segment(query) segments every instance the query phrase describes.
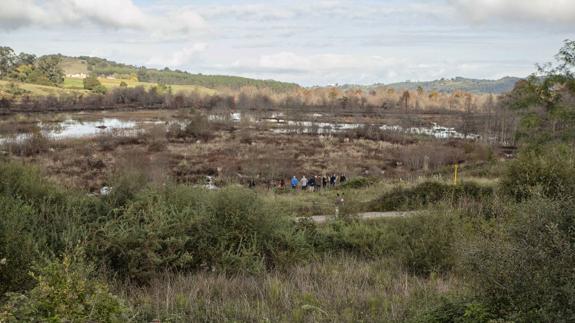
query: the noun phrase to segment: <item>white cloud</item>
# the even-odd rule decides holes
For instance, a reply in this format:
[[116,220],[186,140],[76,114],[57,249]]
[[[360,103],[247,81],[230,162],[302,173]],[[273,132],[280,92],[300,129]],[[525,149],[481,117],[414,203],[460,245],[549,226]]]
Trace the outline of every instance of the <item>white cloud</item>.
[[359,56],[335,54],[301,55],[289,52],[282,52],[276,54],[260,56],[258,67],[263,69],[278,70],[308,72],[333,71],[352,70],[370,68],[383,68],[396,65],[403,63],[402,60],[393,58],[385,58],[378,56]]
[[162,15],[152,15],[143,11],[130,0],[47,0],[40,2],[33,0],[2,0],[0,14],[0,29],[17,29],[32,26],[49,27],[63,27],[75,28],[92,25],[107,29],[131,29],[145,31],[154,36],[163,37],[170,34],[181,33],[187,34],[205,27],[205,21],[201,16],[191,10],[168,12]]
[[37,5],[34,0],[4,0],[1,5],[0,16],[0,26],[7,28],[16,28],[36,22],[43,23],[48,23],[49,17],[43,9]]
[[233,17],[239,19],[255,19],[259,20],[282,19],[290,19],[295,17],[300,10],[292,6],[280,6],[272,4],[252,3],[254,4],[249,4],[235,5],[231,4],[223,5],[212,5],[207,7],[199,8],[199,12],[204,16],[210,18],[228,18]]
[[204,43],[198,43],[191,46],[185,48],[181,50],[175,52],[170,55],[154,57],[148,60],[147,65],[159,67],[164,67],[177,68],[184,67],[191,64],[198,59],[198,55],[203,52],[207,49],[207,45]]
[[[0,37],[3,44],[20,51],[44,54],[59,52],[68,55],[95,55],[131,64],[188,69],[193,72],[228,74],[299,82],[306,85],[338,83],[366,83],[432,79],[459,76],[489,78],[508,74],[522,76],[532,71],[534,63],[550,59],[563,39],[571,37],[575,0],[310,0],[237,0],[190,1],[186,0],[0,0]],[[464,22],[489,22],[489,28],[476,28]],[[500,21],[525,22],[515,29]],[[544,21],[559,28],[541,28]]]
[[442,17],[453,12],[452,7],[444,4],[430,3],[419,1],[408,3],[386,3],[382,1],[382,4],[366,3],[350,0],[320,1],[294,0],[287,3],[279,4],[270,1],[266,2],[244,3],[240,5],[228,4],[217,4],[206,6],[189,6],[205,17],[212,19],[235,19],[243,21],[282,21],[303,18],[351,19],[381,19],[394,15],[429,16]]
[[[324,54],[308,55],[298,54],[291,52],[282,52],[275,54],[265,55],[249,60],[236,60],[231,65],[212,66],[219,70],[244,76],[268,79],[270,75],[279,80],[300,82],[304,85],[324,85],[336,82],[341,84],[348,83],[359,83],[364,84],[396,82],[406,80],[430,80],[460,76],[483,78],[492,78],[509,75],[499,69],[501,62],[471,62],[463,60],[429,60],[424,63],[416,59],[395,56]],[[530,64],[518,63],[507,66],[507,71],[512,71],[514,75],[527,75],[532,68]]]
[[495,19],[511,22],[521,21],[524,22],[542,22],[552,24],[575,25],[575,1],[571,0],[448,0],[456,9],[475,22],[484,22]]

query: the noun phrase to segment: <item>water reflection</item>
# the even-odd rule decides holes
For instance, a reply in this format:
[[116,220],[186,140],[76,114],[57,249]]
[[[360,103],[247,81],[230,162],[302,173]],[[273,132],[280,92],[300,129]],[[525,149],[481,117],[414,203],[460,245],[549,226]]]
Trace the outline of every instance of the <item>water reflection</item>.
[[[234,113],[214,114],[208,115],[208,120],[215,121],[226,121],[237,122],[244,121],[269,124],[273,133],[283,134],[288,133],[301,133],[329,135],[368,126],[377,127],[382,130],[430,136],[442,139],[454,138],[467,139],[479,139],[480,135],[472,134],[464,134],[457,131],[453,128],[444,127],[436,124],[430,127],[404,127],[397,125],[376,125],[364,123],[334,123],[326,122],[286,120],[284,113],[273,113],[265,118],[236,112]],[[95,121],[82,121],[70,119],[57,123],[44,124],[40,123],[38,125],[44,135],[49,138],[56,139],[61,139],[93,137],[117,130],[123,130],[124,134],[129,133],[138,134],[143,124],[163,124],[163,121],[155,120],[138,121],[115,118],[103,118]],[[26,133],[0,139],[0,143],[8,141],[19,141],[27,138],[32,134]],[[170,123],[186,124],[181,120],[174,120]],[[319,113],[312,116],[319,117]]]

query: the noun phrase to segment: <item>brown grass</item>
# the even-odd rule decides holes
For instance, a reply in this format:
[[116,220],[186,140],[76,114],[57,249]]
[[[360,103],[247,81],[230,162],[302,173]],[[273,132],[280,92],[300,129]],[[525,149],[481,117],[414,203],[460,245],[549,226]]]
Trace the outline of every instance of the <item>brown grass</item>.
[[[95,188],[117,170],[123,154],[136,150],[143,161],[160,167],[153,170],[144,163],[136,165],[144,172],[154,173],[154,181],[161,177],[185,183],[202,183],[206,175],[215,176],[218,183],[235,183],[246,184],[253,179],[259,187],[268,187],[282,179],[287,183],[292,176],[321,176],[325,174],[345,174],[350,178],[358,176],[392,179],[397,178],[416,178],[421,175],[426,175],[422,167],[427,155],[430,172],[435,172],[456,161],[464,161],[470,164],[484,162],[492,158],[489,146],[469,142],[437,140],[430,138],[408,136],[380,130],[376,127],[366,127],[332,136],[302,133],[299,128],[288,134],[273,133],[269,124],[244,121],[237,123],[230,121],[209,121],[188,110],[172,111],[172,117],[164,111],[158,111],[156,117],[170,122],[176,120],[183,123],[177,127],[184,135],[174,135],[174,126],[168,126],[169,122],[159,125],[145,125],[141,132],[125,131],[106,132],[94,138],[60,140],[48,143],[38,140],[20,144],[12,148],[12,156],[25,159],[42,166],[49,174],[67,184]],[[150,112],[134,112],[135,120],[150,120],[154,115]],[[70,117],[54,114],[43,117],[47,120]],[[347,117],[338,121],[353,122],[355,117]],[[81,117],[95,119],[97,114],[91,113]],[[29,124],[28,119],[23,119],[15,124]],[[125,112],[116,115],[128,117]]]
[[134,287],[124,286],[120,288],[139,313],[139,319],[149,321],[155,319],[177,322],[223,322],[227,321],[260,322],[403,322],[437,302],[438,298],[460,288],[462,284],[452,276],[423,278],[407,274],[393,262],[385,259],[377,261],[363,261],[342,257],[333,257],[294,268],[288,272],[274,272],[260,276],[241,276],[227,277],[219,274],[205,273],[186,275],[165,274],[160,276],[147,287]]
[[11,138],[7,138],[8,141],[3,144],[4,148],[2,149],[13,155],[27,157],[33,156],[49,152],[53,143],[53,141],[45,136],[39,131],[36,131],[23,138],[19,138],[15,137]]

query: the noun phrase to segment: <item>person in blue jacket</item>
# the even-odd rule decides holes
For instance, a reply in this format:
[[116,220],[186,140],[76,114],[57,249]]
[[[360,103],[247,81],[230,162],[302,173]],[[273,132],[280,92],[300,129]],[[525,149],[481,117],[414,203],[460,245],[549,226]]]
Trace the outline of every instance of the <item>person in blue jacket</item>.
[[291,178],[291,185],[292,189],[296,189],[299,183],[299,182],[296,176],[293,176],[292,180]]

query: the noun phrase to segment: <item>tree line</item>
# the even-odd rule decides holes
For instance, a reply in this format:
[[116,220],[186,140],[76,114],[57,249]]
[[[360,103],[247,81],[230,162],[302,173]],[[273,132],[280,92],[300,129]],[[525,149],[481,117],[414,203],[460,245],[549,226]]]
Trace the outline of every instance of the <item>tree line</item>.
[[65,75],[63,69],[60,67],[61,59],[60,55],[47,55],[39,57],[33,54],[24,53],[16,54],[12,48],[8,47],[0,47],[0,79],[5,79],[37,84],[53,86],[63,84]]

